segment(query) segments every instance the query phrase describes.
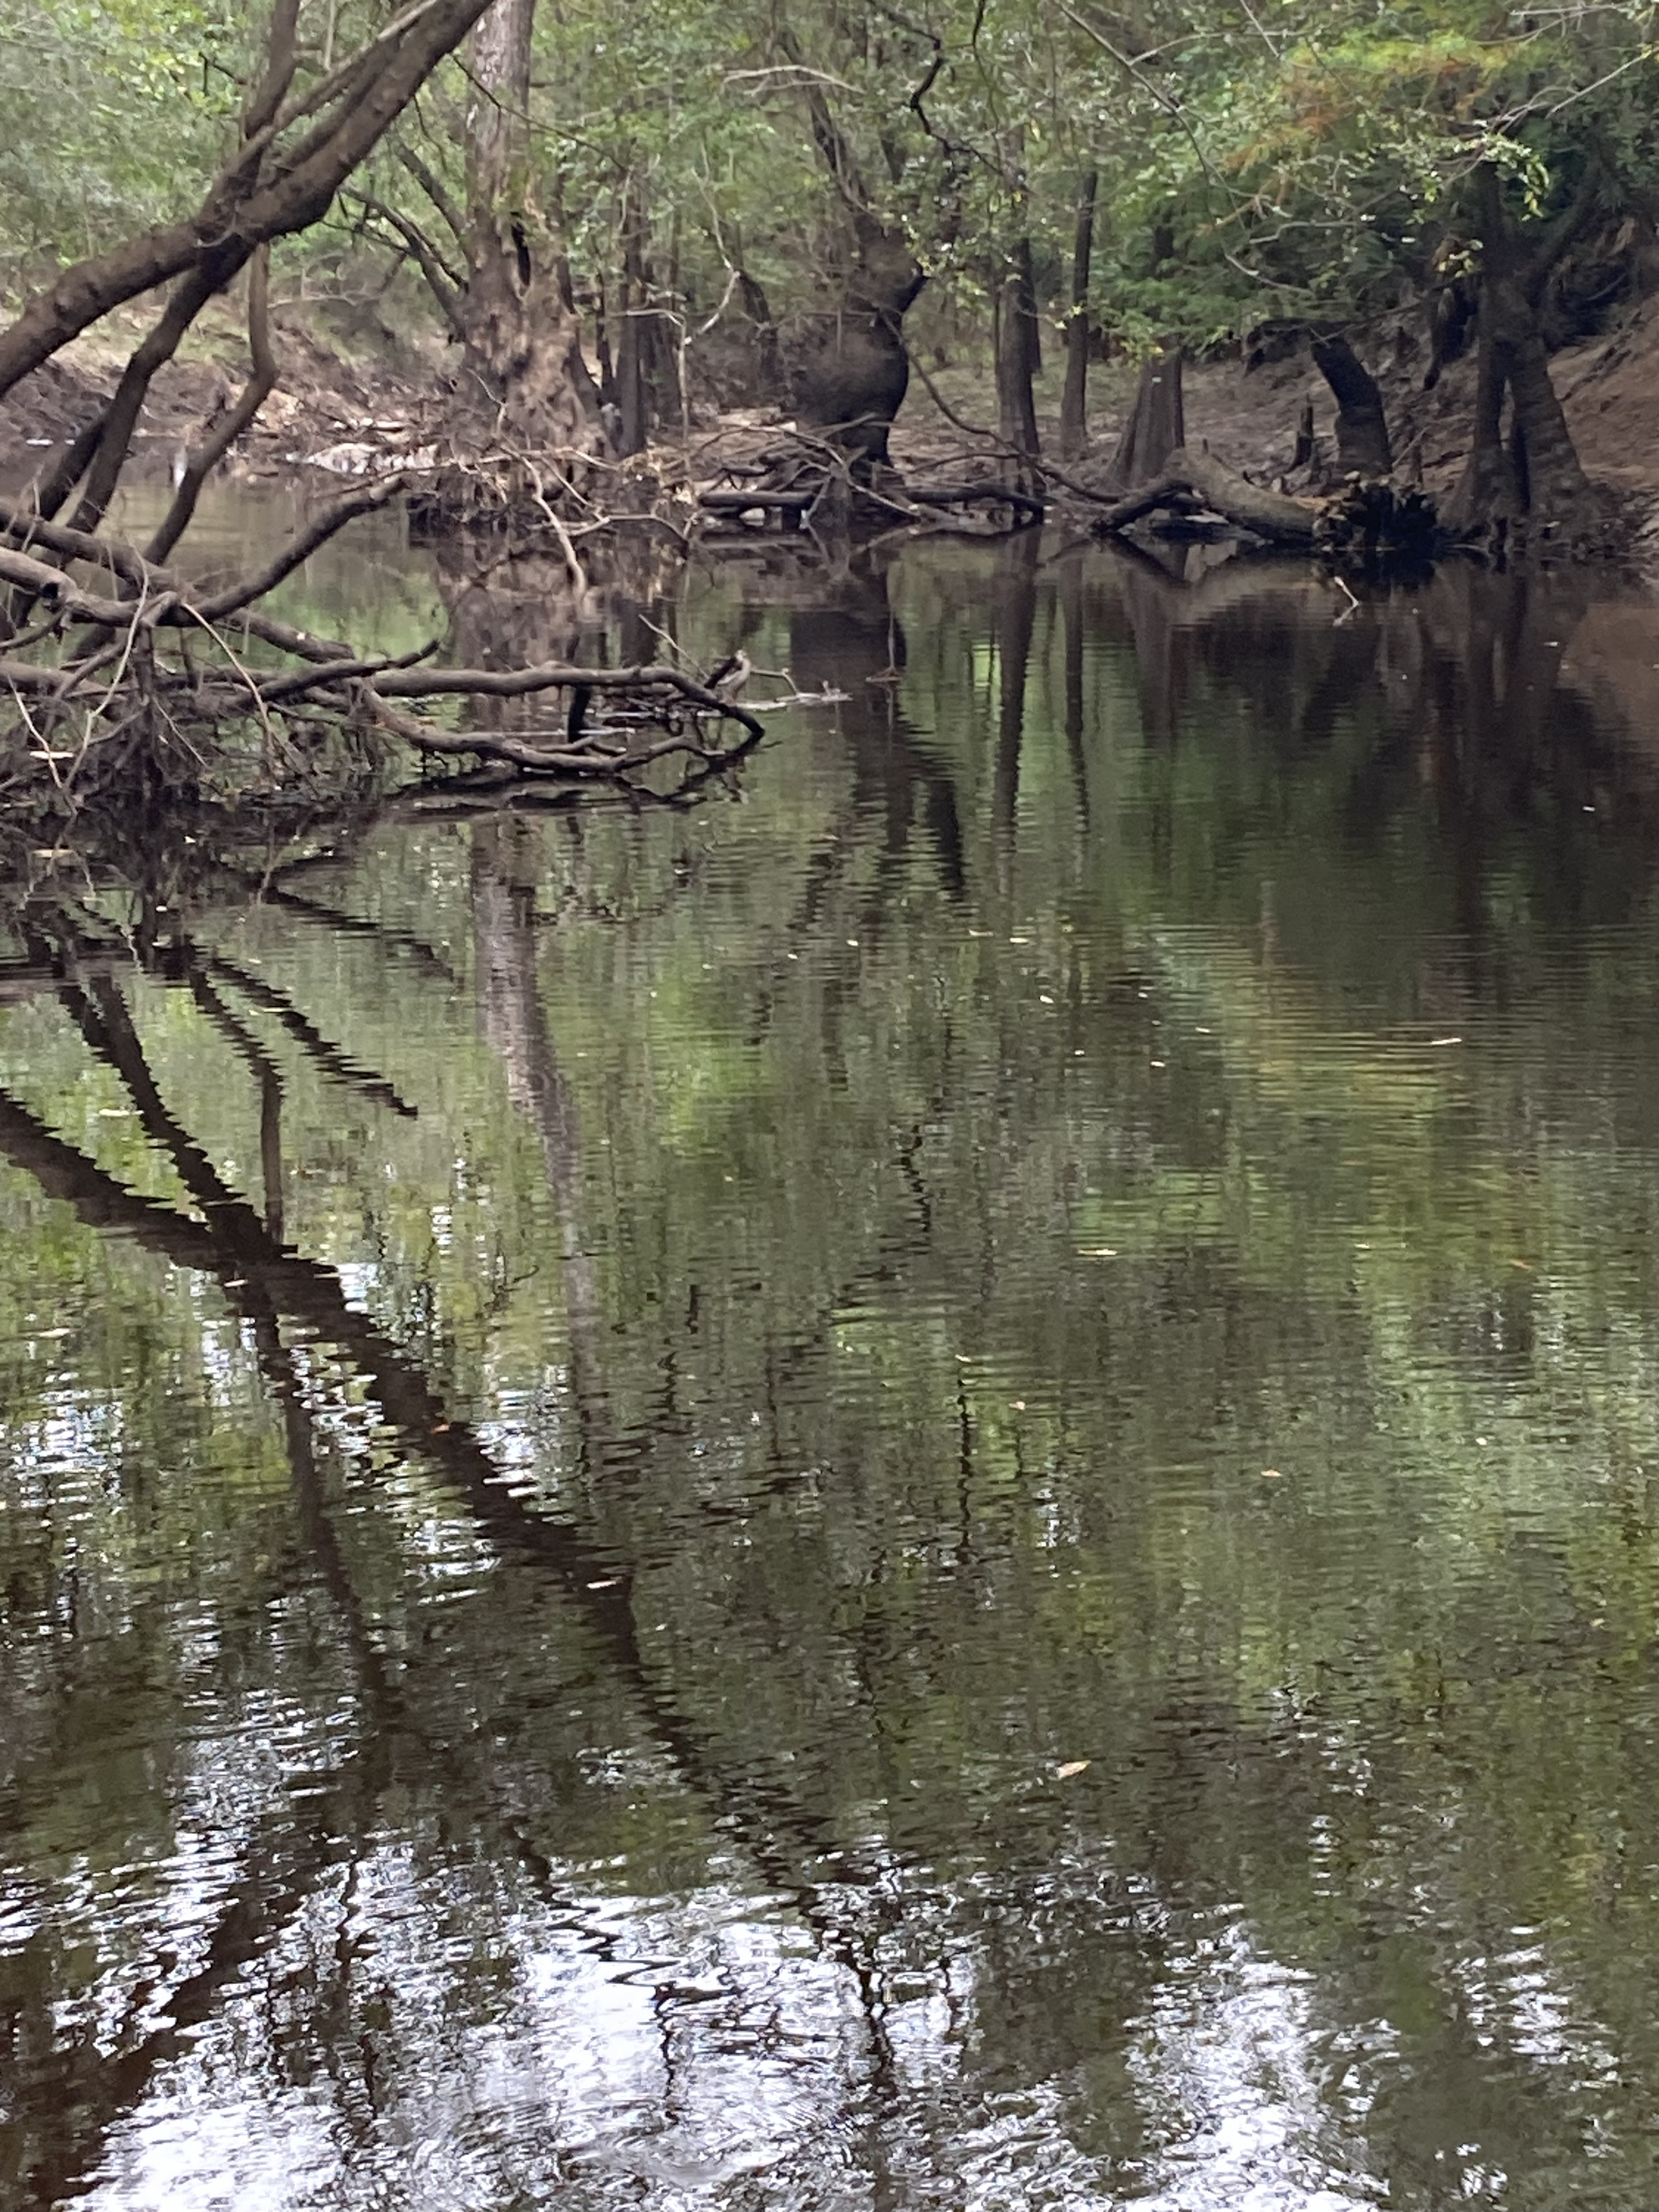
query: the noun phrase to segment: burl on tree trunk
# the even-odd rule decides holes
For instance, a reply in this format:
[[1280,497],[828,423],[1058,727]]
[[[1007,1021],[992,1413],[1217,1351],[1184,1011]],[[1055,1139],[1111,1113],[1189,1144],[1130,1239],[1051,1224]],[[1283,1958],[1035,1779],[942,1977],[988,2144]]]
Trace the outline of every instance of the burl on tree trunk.
[[887,232],[871,217],[858,221],[856,252],[845,276],[842,299],[835,310],[806,319],[794,334],[792,386],[798,422],[846,453],[858,474],[887,465],[890,429],[907,392],[910,362],[902,334],[903,316],[926,281],[904,241]]
[[[887,465],[890,429],[907,392],[910,363],[902,335],[903,317],[927,281],[902,233],[884,222],[854,154],[830,110],[821,83],[811,76],[802,86],[815,144],[849,215],[849,232],[840,275],[841,301],[830,312],[805,318],[794,332],[789,366],[792,398],[799,423],[846,454],[852,474],[864,481]],[[805,66],[799,47],[786,27],[778,33],[780,48],[799,69]]]

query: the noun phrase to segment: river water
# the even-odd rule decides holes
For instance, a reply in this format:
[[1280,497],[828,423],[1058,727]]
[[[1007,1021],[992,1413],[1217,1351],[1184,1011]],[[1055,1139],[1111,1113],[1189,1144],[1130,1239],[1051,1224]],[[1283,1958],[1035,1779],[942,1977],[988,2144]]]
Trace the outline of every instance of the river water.
[[[843,703],[781,714],[738,791],[694,808],[393,817],[127,939],[118,885],[80,885],[88,949],[55,980],[22,927],[0,984],[0,2203],[246,2212],[1148,2208],[1149,2212],[1653,2206],[1659,2171],[1659,616],[1632,592],[1455,572],[1357,609],[1300,567],[1143,562],[1029,537],[1000,550],[926,545],[826,578],[777,553],[689,578],[649,614],[706,660],[733,644]],[[387,526],[312,564],[301,602],[402,651],[445,617],[441,580]]]

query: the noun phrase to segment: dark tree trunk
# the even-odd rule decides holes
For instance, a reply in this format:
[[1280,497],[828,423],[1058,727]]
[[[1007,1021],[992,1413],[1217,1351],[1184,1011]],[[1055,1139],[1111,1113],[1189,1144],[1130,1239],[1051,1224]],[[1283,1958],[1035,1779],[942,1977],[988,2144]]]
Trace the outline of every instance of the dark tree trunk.
[[[338,84],[335,94],[299,141],[274,154],[264,143],[258,159],[244,145],[216,179],[200,209],[185,221],[162,225],[64,270],[48,290],[34,295],[0,335],[0,398],[110,310],[221,258],[230,259],[222,283],[245,265],[256,245],[301,231],[320,220],[349,177],[362,165],[442,58],[461,41],[479,13],[477,0],[437,0],[386,54]],[[269,75],[280,102],[292,77],[280,64],[273,43]]]
[[648,344],[648,285],[644,258],[645,211],[637,186],[631,178],[623,193],[622,231],[623,255],[620,294],[620,312],[615,372],[619,431],[615,442],[618,453],[625,457],[642,452],[649,441],[652,411],[647,372]]
[[206,302],[226,288],[270,240],[304,229],[317,222],[442,57],[464,38],[479,14],[477,0],[446,0],[381,63],[335,73],[333,95],[319,101],[310,127],[296,143],[283,144],[278,126],[296,68],[298,0],[274,0],[263,70],[242,111],[240,143],[190,221],[160,227],[64,270],[50,290],[33,295],[0,335],[0,397],[112,308],[162,284],[172,285],[165,310],[129,360],[115,397],[94,414],[35,491],[38,512],[53,518],[87,474],[76,519],[82,529],[100,526],[125,465],[137,421],[154,376],[173,355]]
[[1426,310],[1431,359],[1422,387],[1426,391],[1435,387],[1445,367],[1459,358],[1466,349],[1476,308],[1475,292],[1467,281],[1460,276],[1444,284],[1431,294]]
[[1311,467],[1316,449],[1314,404],[1310,397],[1304,401],[1297,422],[1291,465],[1292,473]]
[[[1467,532],[1509,523],[1522,516],[1568,530],[1594,520],[1596,496],[1581,465],[1550,376],[1537,314],[1551,270],[1594,209],[1594,179],[1589,179],[1574,207],[1536,247],[1525,247],[1504,204],[1502,181],[1487,164],[1475,177],[1482,246],[1479,296],[1479,349],[1476,400],[1469,456],[1445,514],[1449,527]],[[1509,443],[1504,442],[1503,404],[1507,388],[1511,407]]]
[[1011,252],[999,293],[995,372],[999,410],[999,434],[1005,450],[1001,465],[1008,488],[1031,494],[1040,485],[1039,441],[1033,391],[1037,318],[1030,240],[1023,237]]
[[1492,318],[1483,321],[1479,349],[1471,444],[1463,474],[1449,502],[1446,517],[1449,527],[1459,530],[1516,518],[1524,509],[1516,479],[1512,455],[1502,435],[1507,368],[1500,349],[1494,340]]
[[[834,311],[805,319],[794,347],[791,380],[798,419],[846,455],[854,476],[866,478],[888,465],[890,429],[908,391],[909,361],[902,334],[903,317],[927,281],[902,234],[881,220],[851,148],[836,124],[820,83],[813,79],[804,87],[814,143],[850,215],[850,248],[841,276],[842,296]],[[793,36],[781,32],[779,44],[792,63],[804,68],[804,58]]]
[[800,423],[845,453],[860,475],[887,465],[890,429],[908,391],[909,361],[902,334],[903,316],[926,280],[903,241],[870,222],[862,230],[856,257],[846,276],[843,301],[835,312],[805,319],[795,342],[793,380],[795,405]]
[[1356,473],[1367,479],[1388,476],[1392,470],[1392,454],[1385,410],[1377,385],[1344,335],[1314,337],[1311,350],[1316,363],[1337,400],[1337,465],[1343,474]]
[[1062,458],[1070,459],[1081,455],[1087,447],[1086,399],[1090,333],[1088,305],[1099,172],[1091,168],[1083,179],[1076,216],[1069,318],[1066,331],[1066,363],[1060,422],[1060,448]]
[[786,392],[786,379],[776,323],[763,287],[741,263],[738,270],[738,293],[744,315],[752,327],[752,388],[757,399],[775,400]]
[[1515,429],[1523,448],[1524,481],[1522,490],[1528,512],[1568,523],[1588,517],[1595,504],[1595,493],[1577,457],[1562,407],[1551,380],[1542,337],[1530,317],[1509,345],[1508,370]]
[[1168,342],[1154,350],[1144,363],[1131,415],[1122,432],[1111,466],[1111,482],[1128,492],[1160,477],[1170,455],[1185,445],[1182,383],[1183,356],[1180,346]]

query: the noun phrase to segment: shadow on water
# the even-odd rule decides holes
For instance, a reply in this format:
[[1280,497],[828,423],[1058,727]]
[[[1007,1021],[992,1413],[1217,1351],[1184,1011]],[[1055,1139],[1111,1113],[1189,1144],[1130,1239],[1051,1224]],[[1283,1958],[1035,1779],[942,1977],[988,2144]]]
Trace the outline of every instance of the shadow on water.
[[[366,817],[339,841],[144,879],[131,854],[59,855],[10,902],[1,969],[0,1535],[0,2188],[21,2203],[775,2205],[1524,2206],[1650,2202],[1656,1893],[1641,1843],[1659,1814],[1652,1624],[1659,1601],[1655,768],[1642,728],[1658,630],[1646,608],[1573,583],[1457,572],[1348,611],[1306,569],[1133,561],[1024,537],[994,552],[942,547],[825,579],[726,575],[628,620],[848,695],[764,750],[740,794],[690,815]],[[478,604],[466,619],[520,629],[534,610]]]

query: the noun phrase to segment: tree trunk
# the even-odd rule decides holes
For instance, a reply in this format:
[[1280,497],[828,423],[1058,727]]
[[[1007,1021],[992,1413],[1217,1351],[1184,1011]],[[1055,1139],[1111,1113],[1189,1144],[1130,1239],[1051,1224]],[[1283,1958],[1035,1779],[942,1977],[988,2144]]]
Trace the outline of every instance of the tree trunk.
[[1033,391],[1037,319],[1030,238],[1021,238],[1012,250],[999,292],[995,374],[999,408],[999,434],[1003,446],[1002,474],[1010,489],[1030,495],[1040,487],[1039,441]]
[[1482,317],[1480,333],[1471,446],[1462,477],[1448,501],[1445,518],[1449,527],[1457,532],[1515,519],[1523,512],[1523,502],[1515,476],[1512,456],[1503,438],[1503,420],[1507,367],[1495,333],[1495,317]]
[[1144,363],[1132,411],[1120,439],[1110,470],[1111,482],[1126,491],[1132,491],[1161,476],[1171,454],[1185,446],[1182,380],[1183,355],[1180,346],[1168,341],[1152,352]]
[[[834,311],[805,319],[796,342],[791,380],[799,421],[846,453],[854,477],[866,478],[888,465],[890,429],[908,388],[909,361],[902,334],[902,319],[927,279],[901,230],[889,228],[875,211],[872,198],[818,82],[813,79],[803,87],[815,144],[850,214],[850,249],[842,277],[842,298]],[[799,69],[805,65],[797,42],[786,30],[778,36],[781,48]]]
[[1392,454],[1386,416],[1379,389],[1345,335],[1338,334],[1312,340],[1313,359],[1337,400],[1336,438],[1338,469],[1344,474],[1356,473],[1367,479],[1388,476],[1392,471]]
[[1595,493],[1577,454],[1561,404],[1552,383],[1543,343],[1535,321],[1529,317],[1510,346],[1508,368],[1515,431],[1521,443],[1524,495],[1528,513],[1567,524],[1588,519],[1595,507]]
[[263,131],[240,149],[214,182],[198,212],[183,221],[158,227],[64,271],[47,291],[34,295],[0,337],[0,397],[112,309],[222,256],[236,274],[258,244],[304,229],[322,218],[344,182],[369,155],[442,58],[461,41],[480,13],[479,0],[434,0],[379,60],[335,72],[340,82],[298,142],[277,152]]
[[787,386],[776,323],[764,289],[741,262],[738,266],[738,291],[743,313],[753,328],[751,390],[757,400],[775,401],[782,396]]
[[49,519],[58,514],[85,472],[88,481],[75,516],[79,528],[94,530],[100,524],[127,460],[135,429],[154,376],[173,355],[203,308],[270,241],[317,222],[442,57],[463,39],[478,13],[478,0],[442,0],[379,65],[360,55],[327,80],[332,93],[313,97],[312,126],[296,143],[282,143],[281,112],[295,74],[298,0],[274,0],[263,70],[243,108],[239,147],[213,182],[195,216],[184,223],[161,226],[64,272],[49,291],[35,295],[0,337],[0,397],[112,308],[155,287],[172,283],[165,310],[129,360],[114,398],[94,414],[35,490],[36,509]]
[[649,441],[652,413],[647,374],[647,325],[648,286],[644,261],[645,210],[637,182],[630,177],[623,191],[622,229],[623,257],[620,295],[620,315],[616,359],[616,398],[620,425],[615,446],[622,457],[642,452]]
[[470,59],[474,99],[466,114],[469,275],[462,310],[465,335],[462,386],[469,403],[482,396],[493,415],[492,434],[529,455],[556,453],[561,468],[604,448],[596,391],[581,351],[579,319],[566,303],[560,279],[560,242],[531,228],[526,121],[535,0],[494,0],[471,33]]
[[1090,333],[1088,303],[1098,185],[1098,170],[1090,169],[1082,181],[1076,216],[1069,319],[1066,330],[1066,366],[1060,420],[1060,450],[1063,459],[1076,459],[1087,449],[1086,395]]
[[927,281],[902,240],[870,223],[847,276],[843,302],[832,313],[808,319],[797,337],[793,380],[798,419],[848,455],[857,475],[888,465],[890,429],[908,391],[909,361],[902,334],[903,315]]
[[[1469,456],[1446,511],[1447,526],[1463,533],[1507,524],[1522,517],[1566,529],[1589,525],[1595,517],[1596,496],[1579,460],[1551,379],[1537,316],[1551,270],[1594,204],[1589,188],[1553,233],[1531,251],[1525,249],[1503,201],[1502,180],[1484,163],[1475,176],[1482,244],[1479,296],[1479,349],[1476,400]],[[1506,451],[1503,434],[1503,401],[1506,388],[1511,401],[1510,439]]]

